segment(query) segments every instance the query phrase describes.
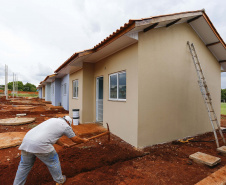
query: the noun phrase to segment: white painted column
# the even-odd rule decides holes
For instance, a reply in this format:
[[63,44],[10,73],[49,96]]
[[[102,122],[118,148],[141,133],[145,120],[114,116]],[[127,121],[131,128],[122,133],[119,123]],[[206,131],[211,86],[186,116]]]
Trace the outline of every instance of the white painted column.
[[5,65],[5,94],[7,100],[8,98],[8,67],[9,66]]

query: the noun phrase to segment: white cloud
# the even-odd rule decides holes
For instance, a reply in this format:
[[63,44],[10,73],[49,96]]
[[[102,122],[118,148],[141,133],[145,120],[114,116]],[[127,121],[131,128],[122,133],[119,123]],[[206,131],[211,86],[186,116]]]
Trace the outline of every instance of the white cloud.
[[[10,1],[0,0],[0,74],[6,63],[11,71],[9,75],[13,72],[18,74],[19,80],[37,84],[44,79],[45,76],[51,74],[66,60],[75,52],[91,48],[103,40],[113,32],[118,29],[131,19],[143,18],[158,15],[187,11],[197,10],[205,8],[207,14],[224,40],[226,40],[226,26],[224,18],[226,10],[226,1],[218,0],[213,1],[205,0],[157,0],[106,0],[69,0],[65,1],[59,0],[28,0],[8,0]],[[226,75],[222,74],[222,87],[226,88]],[[4,83],[4,79],[0,76],[0,84]]]

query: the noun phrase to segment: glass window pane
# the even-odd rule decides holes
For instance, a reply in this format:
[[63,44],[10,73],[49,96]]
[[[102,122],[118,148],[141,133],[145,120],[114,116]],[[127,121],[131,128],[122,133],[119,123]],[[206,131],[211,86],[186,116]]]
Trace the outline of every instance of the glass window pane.
[[99,80],[99,97],[97,98],[102,99],[103,99],[103,77],[100,77]]
[[72,87],[73,93],[73,97],[75,97],[75,81],[73,81]]
[[119,82],[119,99],[126,99],[126,73],[120,73],[118,74]]
[[73,83],[73,88],[72,86],[73,92],[73,97],[78,97],[78,80],[74,80]]
[[78,80],[76,80],[76,88],[75,86],[76,90],[76,97],[78,97]]
[[117,75],[115,74],[116,75],[111,75],[110,78],[110,98],[117,99]]

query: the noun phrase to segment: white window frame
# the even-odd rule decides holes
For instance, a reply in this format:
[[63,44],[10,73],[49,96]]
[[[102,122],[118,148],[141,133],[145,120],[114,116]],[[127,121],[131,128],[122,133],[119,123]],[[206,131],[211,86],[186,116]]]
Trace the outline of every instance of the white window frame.
[[[72,82],[72,95],[73,97],[72,98],[78,99],[78,83],[78,79],[74,80]],[[76,92],[75,93],[77,96],[74,97],[74,89],[75,89]],[[75,87],[74,87],[74,83],[75,83]],[[77,88],[76,86],[77,84]]]
[[67,84],[65,82],[63,85],[63,93],[65,97],[67,95],[67,91],[66,87],[67,89]]
[[[118,79],[119,74],[126,73],[126,71],[120,71],[122,72],[113,73],[109,75],[109,100],[116,101],[126,101],[126,99],[120,99],[119,96],[119,77]],[[117,77],[117,98],[111,98],[110,93],[111,93],[110,89],[111,91],[110,87],[111,88],[110,80],[111,76],[113,76],[116,75]]]

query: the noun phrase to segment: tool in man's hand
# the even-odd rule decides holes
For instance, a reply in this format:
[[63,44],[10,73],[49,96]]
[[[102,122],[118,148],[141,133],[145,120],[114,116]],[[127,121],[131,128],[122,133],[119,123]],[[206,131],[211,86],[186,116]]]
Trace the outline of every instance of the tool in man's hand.
[[[101,137],[105,135],[108,135],[108,141],[110,141],[110,132],[108,123],[106,123],[107,125],[107,131],[103,133],[97,135],[86,139],[90,140],[95,139]],[[75,143],[71,145],[66,146],[68,147],[72,147],[81,143]]]

